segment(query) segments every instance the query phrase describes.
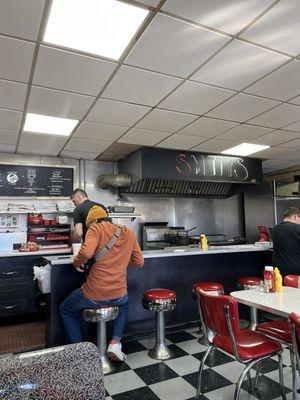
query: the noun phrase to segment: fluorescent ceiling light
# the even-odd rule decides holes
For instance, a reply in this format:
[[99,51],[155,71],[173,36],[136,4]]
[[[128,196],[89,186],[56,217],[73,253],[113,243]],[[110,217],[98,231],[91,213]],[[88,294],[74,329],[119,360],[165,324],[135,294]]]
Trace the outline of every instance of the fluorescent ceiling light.
[[27,113],[23,131],[26,132],[42,133],[47,134],[65,136],[69,136],[78,122],[78,120],[56,117],[48,116],[39,114]]
[[115,0],[53,0],[53,1],[44,36],[44,42],[50,43],[118,60],[132,38],[148,14],[148,10],[126,3]]
[[221,152],[223,154],[235,155],[246,156],[251,154],[256,153],[262,150],[269,148],[271,146],[252,144],[247,143],[243,143],[241,144],[236,146],[228,149]]

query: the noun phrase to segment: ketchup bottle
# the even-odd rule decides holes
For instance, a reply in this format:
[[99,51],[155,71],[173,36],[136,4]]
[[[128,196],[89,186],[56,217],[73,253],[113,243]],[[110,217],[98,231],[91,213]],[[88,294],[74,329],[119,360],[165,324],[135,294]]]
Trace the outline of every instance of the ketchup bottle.
[[276,291],[275,282],[275,274],[272,266],[266,266],[264,272],[264,280],[269,283],[269,292],[274,292]]

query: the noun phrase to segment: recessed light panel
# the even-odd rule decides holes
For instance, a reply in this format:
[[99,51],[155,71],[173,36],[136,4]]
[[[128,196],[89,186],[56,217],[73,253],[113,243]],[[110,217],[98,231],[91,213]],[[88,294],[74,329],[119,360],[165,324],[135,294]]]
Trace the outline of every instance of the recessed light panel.
[[51,9],[44,37],[44,42],[46,42],[94,54],[113,59],[118,60],[132,38],[148,14],[148,10],[116,0],[53,0]]
[[242,144],[236,146],[223,151],[220,153],[225,154],[234,155],[245,156],[256,153],[262,150],[269,148],[270,146],[263,145],[259,145],[246,143],[242,143]]
[[30,113],[27,113],[25,122],[23,130],[25,132],[29,132],[49,134],[52,135],[69,136],[78,122],[78,120],[62,118]]

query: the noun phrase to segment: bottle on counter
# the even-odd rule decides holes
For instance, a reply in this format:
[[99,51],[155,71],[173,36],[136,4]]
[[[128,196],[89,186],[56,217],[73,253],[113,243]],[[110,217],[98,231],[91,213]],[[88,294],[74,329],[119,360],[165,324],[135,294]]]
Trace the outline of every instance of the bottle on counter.
[[208,248],[208,244],[207,239],[205,235],[206,234],[201,234],[200,241],[201,245],[201,249],[203,250],[207,250]]
[[275,278],[275,286],[276,292],[282,292],[283,290],[282,279],[282,275],[281,275],[279,270],[276,266],[274,270]]
[[269,292],[275,292],[275,276],[274,271],[272,266],[265,266],[265,269],[263,274],[264,278],[265,285],[268,287],[269,287]]

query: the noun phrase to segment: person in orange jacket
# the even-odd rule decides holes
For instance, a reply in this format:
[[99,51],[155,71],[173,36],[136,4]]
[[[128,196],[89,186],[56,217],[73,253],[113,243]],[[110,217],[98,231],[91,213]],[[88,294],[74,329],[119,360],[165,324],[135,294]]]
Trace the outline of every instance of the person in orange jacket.
[[[122,226],[121,230],[113,246],[98,260],[94,262],[89,271],[87,278],[82,287],[72,292],[64,301],[60,307],[60,312],[68,340],[71,344],[83,341],[82,333],[80,327],[81,310],[85,308],[93,308],[101,306],[119,306],[119,314],[117,319],[113,320],[113,332],[112,339],[109,344],[107,352],[109,357],[114,360],[123,361],[125,356],[122,351],[121,340],[124,328],[127,318],[128,306],[127,283],[127,266],[132,265],[138,267],[142,267],[144,263],[143,255],[134,233],[129,228]],[[90,210],[86,219],[86,224],[88,228],[85,239],[78,253],[74,258],[73,265],[76,269],[81,270],[82,265],[95,256],[106,246],[117,232],[118,225],[114,224],[104,209],[98,206],[94,206]]]

